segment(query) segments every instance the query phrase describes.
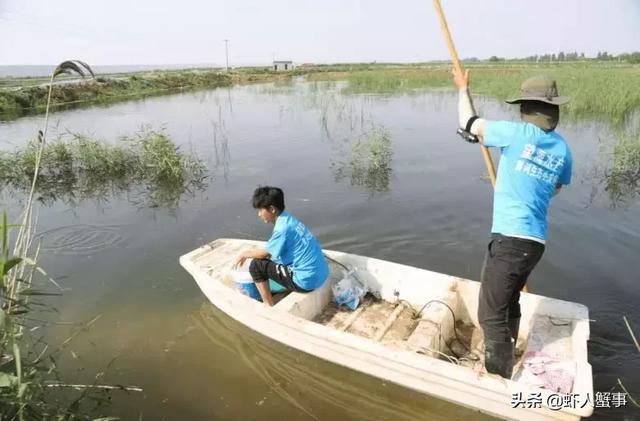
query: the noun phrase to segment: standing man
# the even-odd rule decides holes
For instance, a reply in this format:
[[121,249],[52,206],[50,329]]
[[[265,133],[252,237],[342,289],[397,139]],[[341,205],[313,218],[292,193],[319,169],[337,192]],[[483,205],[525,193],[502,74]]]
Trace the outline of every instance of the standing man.
[[558,193],[561,186],[570,184],[572,163],[571,152],[563,137],[555,131],[559,118],[559,106],[568,102],[569,98],[558,95],[556,82],[546,77],[536,77],[528,79],[521,84],[521,96],[506,103],[519,104],[522,122],[496,121],[485,120],[476,115],[469,93],[469,74],[454,70],[454,83],[459,91],[459,120],[461,137],[472,143],[479,142],[488,147],[500,147],[501,154],[495,186],[491,238],[486,253],[481,274],[481,286],[479,296],[478,319],[484,333],[485,355],[485,367],[488,372],[511,378],[514,361],[514,352],[517,339],[521,313],[519,304],[520,292],[544,252],[547,227],[546,215],[551,197]]

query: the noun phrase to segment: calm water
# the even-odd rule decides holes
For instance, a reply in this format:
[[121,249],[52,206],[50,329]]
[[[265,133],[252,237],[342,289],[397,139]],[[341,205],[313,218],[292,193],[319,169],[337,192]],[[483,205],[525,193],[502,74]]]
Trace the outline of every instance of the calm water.
[[[477,280],[491,223],[491,191],[479,149],[456,138],[456,97],[447,91],[390,96],[341,96],[339,86],[298,82],[290,85],[256,85],[154,98],[111,106],[57,113],[52,116],[53,135],[69,130],[93,134],[108,141],[133,133],[142,125],[164,128],[184,148],[198,152],[212,171],[207,190],[184,197],[178,209],[142,208],[123,195],[98,201],[90,200],[71,206],[59,202],[38,208],[43,251],[42,266],[68,289],[63,297],[52,299],[63,321],[77,322],[100,318],[71,342],[60,364],[69,381],[91,381],[96,372],[107,371],[100,381],[141,386],[144,394],[116,394],[108,413],[131,419],[286,419],[292,420],[323,419],[480,419],[477,413],[394,386],[294,351],[257,335],[215,310],[178,263],[178,256],[218,237],[267,239],[271,228],[261,223],[250,206],[250,196],[256,185],[273,184],[285,189],[287,209],[311,227],[325,248],[361,254]],[[551,202],[548,247],[529,284],[532,292],[588,305],[592,319],[589,349],[596,391],[611,391],[619,376],[632,393],[640,397],[640,354],[635,350],[621,317],[627,315],[640,334],[639,287],[640,207],[636,201],[614,209],[603,190],[602,167],[607,165],[607,129],[595,123],[560,127],[574,151],[574,183]],[[350,176],[350,162],[356,160],[352,146],[372,130],[383,128],[389,132],[393,156],[389,178],[382,175],[374,184]],[[11,150],[33,137],[42,119],[38,116],[0,125],[0,145]],[[495,118],[517,118],[512,109],[491,101],[477,102],[483,114]],[[597,411],[598,419],[633,419],[639,415],[629,403],[625,409]],[[50,332],[52,342],[65,340],[74,330],[64,325]],[[16,213],[17,199],[5,192],[1,204]]]

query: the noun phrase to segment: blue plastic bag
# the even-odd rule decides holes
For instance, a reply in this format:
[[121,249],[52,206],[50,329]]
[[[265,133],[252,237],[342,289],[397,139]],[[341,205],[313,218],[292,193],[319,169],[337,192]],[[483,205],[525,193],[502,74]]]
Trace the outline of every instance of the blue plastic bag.
[[357,308],[361,300],[367,291],[366,285],[355,276],[355,270],[350,271],[345,273],[342,279],[341,279],[332,286],[332,290],[335,300],[338,305],[344,305],[353,310]]

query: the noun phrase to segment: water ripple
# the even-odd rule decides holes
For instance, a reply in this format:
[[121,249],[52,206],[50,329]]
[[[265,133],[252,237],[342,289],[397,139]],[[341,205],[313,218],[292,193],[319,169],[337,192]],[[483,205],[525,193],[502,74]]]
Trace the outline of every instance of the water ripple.
[[124,243],[128,238],[123,227],[116,225],[83,225],[85,224],[60,227],[45,231],[39,234],[35,239],[41,241],[41,250],[51,253],[76,254],[85,254],[94,253]]

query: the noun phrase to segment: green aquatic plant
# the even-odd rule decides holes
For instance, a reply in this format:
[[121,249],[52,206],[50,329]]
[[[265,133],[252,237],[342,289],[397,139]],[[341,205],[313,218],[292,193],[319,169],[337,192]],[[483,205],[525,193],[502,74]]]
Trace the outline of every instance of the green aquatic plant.
[[605,175],[605,190],[608,194],[612,204],[614,207],[626,204],[632,200],[640,197],[640,119],[627,130],[618,135],[618,140],[614,147],[610,167]]
[[332,162],[331,166],[335,181],[340,181],[345,178],[349,179],[352,185],[366,188],[369,192],[384,192],[389,190],[390,179],[392,172],[391,162],[393,154],[390,133],[384,128],[376,127],[352,141],[346,161]]
[[[205,188],[206,167],[199,158],[180,150],[164,131],[147,127],[142,129],[133,136],[120,138],[116,143],[110,143],[78,133],[68,132],[60,138],[42,147],[36,190],[41,201],[48,202],[60,199],[73,205],[78,200],[104,197],[123,192],[132,192],[131,200],[144,206],[175,207],[182,195],[190,190]],[[0,180],[4,186],[19,191],[26,191],[33,173],[39,142],[31,142],[25,149],[0,153]]]

